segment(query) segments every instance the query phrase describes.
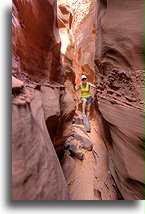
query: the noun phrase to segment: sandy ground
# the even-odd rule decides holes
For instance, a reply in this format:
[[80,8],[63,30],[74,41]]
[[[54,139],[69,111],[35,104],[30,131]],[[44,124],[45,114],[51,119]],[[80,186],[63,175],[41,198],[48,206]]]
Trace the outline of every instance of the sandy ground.
[[69,152],[67,150],[64,157],[62,162],[62,166],[67,183],[68,187],[69,194],[70,200],[118,200],[118,194],[116,190],[116,186],[110,174],[109,165],[108,167],[107,150],[105,144],[100,134],[99,125],[97,119],[93,120],[90,120],[91,128],[91,133],[84,133],[83,129],[83,125],[79,124],[72,124],[73,127],[77,133],[90,139],[93,143],[93,150],[91,151],[84,150],[84,160],[80,160],[75,157],[71,157]]

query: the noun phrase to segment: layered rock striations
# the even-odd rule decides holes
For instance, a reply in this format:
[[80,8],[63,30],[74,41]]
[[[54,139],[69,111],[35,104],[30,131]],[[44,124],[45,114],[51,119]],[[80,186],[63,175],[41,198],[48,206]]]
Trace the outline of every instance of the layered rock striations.
[[72,15],[71,5],[71,1],[67,0],[58,0],[57,3],[57,7],[58,25],[61,42],[61,49],[60,54],[62,62],[62,66],[64,74],[64,83],[68,92],[70,93],[73,98],[74,96],[74,89],[75,77],[75,73],[73,69],[73,62],[74,44],[74,38],[72,32],[72,28],[71,28],[73,16]]
[[12,44],[13,52],[13,72],[19,74],[19,76],[23,74],[28,74],[29,78],[38,82],[43,81],[50,79],[50,80],[62,83],[63,81],[63,74],[61,70],[60,57],[60,39],[57,26],[56,13],[56,1],[50,1],[46,0],[42,1],[36,0],[27,1],[23,1],[13,0],[13,15],[12,26],[13,40]]
[[60,59],[60,48],[61,44],[57,26],[56,13],[56,1],[46,0],[35,0],[23,1],[13,0],[12,29],[13,36],[12,45],[13,50],[12,57],[12,68],[13,72],[12,85],[12,90],[13,94],[12,99],[12,114],[13,118],[12,123],[13,127],[12,134],[12,196],[14,200],[66,200],[68,199],[65,179],[57,156],[55,150],[60,154],[63,150],[63,145],[65,141],[71,134],[70,125],[75,109],[75,104],[73,98],[66,92],[64,84],[64,74]]
[[96,107],[100,112],[102,124],[102,131],[109,153],[109,164],[111,172],[124,199],[128,200],[143,199],[143,118],[143,1],[126,1],[98,0],[97,30],[96,53],[95,59],[97,80]]
[[78,1],[73,0],[71,5],[72,13],[73,18],[71,27],[74,38],[74,47],[73,68],[76,75],[76,84],[80,83],[80,78],[82,74],[88,75],[87,76],[89,81],[93,83],[95,79],[94,57],[95,50],[96,34],[96,24],[97,4],[97,0],[76,0]]
[[[96,9],[97,1],[87,0],[84,1],[80,0],[75,1],[75,0],[70,1],[68,0],[58,0],[58,24],[62,46],[61,47],[61,53],[62,65],[64,72],[65,79],[65,83],[67,91],[76,101],[76,105],[78,105],[78,109],[82,108],[81,107],[81,103],[79,97],[79,91],[75,97],[74,88],[74,82],[77,86],[81,80],[81,75],[85,73],[88,78],[88,81],[94,83],[95,79],[95,73],[94,60],[95,52],[96,30],[96,15],[97,7]],[[93,117],[93,106],[91,106],[91,112]],[[92,96],[94,95],[94,91],[91,91]]]
[[[93,117],[101,127],[101,133],[99,127],[99,135],[103,136],[108,152],[107,165],[109,159],[109,167],[112,175],[123,198],[127,200],[143,199],[143,2],[132,0],[119,1],[111,0],[58,0],[58,6],[55,0],[29,0],[25,1],[13,0],[12,29],[13,36],[12,45],[13,50],[12,57],[12,121],[13,125],[12,136],[12,196],[14,200],[67,200],[68,196],[66,182],[57,155],[62,155],[64,148],[64,142],[73,134],[71,129],[73,116],[75,111],[74,92],[73,83],[79,84],[81,74],[86,74],[90,82],[97,80],[97,89],[95,97],[95,102],[96,114],[91,110]],[[95,193],[100,200],[106,198],[106,193],[100,198],[100,190],[102,190],[101,184],[98,190],[96,185]],[[101,168],[97,168],[99,169],[97,176],[100,176]],[[84,173],[89,182],[89,174]],[[56,14],[58,14],[58,28],[57,25],[57,18]],[[91,169],[93,165],[87,165]],[[102,183],[103,176],[99,182]],[[74,187],[73,191],[77,192]],[[96,147],[95,151],[97,155]]]
[[95,80],[94,57],[95,50],[96,32],[96,15],[97,7],[96,9],[97,0],[84,0],[86,1],[78,0],[71,0],[73,1],[65,0],[58,0],[58,23],[61,41],[62,44],[61,49],[61,53],[62,63],[65,75],[66,85],[67,87],[71,85],[75,82],[76,84],[80,83],[80,78],[82,73],[88,76],[89,81],[93,82]]
[[18,98],[13,99],[12,116],[12,123],[13,127],[12,136],[12,197],[13,200],[67,200],[67,191],[66,184],[63,173],[51,140],[46,126],[42,99],[41,92],[33,89],[30,94],[23,93],[23,102],[25,99],[25,105],[18,100],[18,104],[15,103]]

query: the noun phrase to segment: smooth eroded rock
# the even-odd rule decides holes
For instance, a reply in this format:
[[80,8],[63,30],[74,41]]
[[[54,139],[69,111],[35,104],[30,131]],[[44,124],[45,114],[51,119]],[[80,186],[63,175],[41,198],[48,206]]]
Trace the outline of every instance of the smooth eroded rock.
[[33,92],[34,98],[29,105],[27,102],[25,105],[17,106],[19,105],[13,105],[12,112],[12,148],[12,199],[15,200],[68,200],[66,184],[63,173],[51,140],[45,124],[43,105],[41,96],[41,92],[35,91]]
[[144,162],[143,153],[143,74],[144,63],[143,62],[143,1],[127,0],[123,1],[107,0],[102,1],[100,0],[98,2],[96,53],[95,58],[97,81],[97,89],[95,105],[100,114],[100,125],[102,122],[102,135],[104,138],[108,149],[109,165],[114,179],[124,199],[129,200],[134,200],[143,199],[143,164]]

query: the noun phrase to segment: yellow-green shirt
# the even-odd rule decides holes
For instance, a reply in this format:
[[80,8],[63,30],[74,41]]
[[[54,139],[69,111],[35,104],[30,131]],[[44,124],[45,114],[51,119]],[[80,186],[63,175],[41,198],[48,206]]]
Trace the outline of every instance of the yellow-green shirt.
[[81,96],[82,98],[86,98],[91,97],[90,91],[90,87],[88,82],[87,81],[85,89],[81,83],[80,87],[81,91]]

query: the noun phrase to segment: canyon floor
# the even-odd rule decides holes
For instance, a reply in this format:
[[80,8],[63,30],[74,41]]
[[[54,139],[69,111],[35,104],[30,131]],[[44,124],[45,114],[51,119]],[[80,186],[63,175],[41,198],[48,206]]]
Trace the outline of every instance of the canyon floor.
[[63,170],[67,183],[69,194],[69,199],[72,200],[116,200],[121,199],[120,195],[118,191],[115,183],[110,173],[107,156],[107,150],[99,129],[99,125],[98,120],[90,119],[91,131],[87,133],[82,121],[81,112],[78,111],[76,116],[73,122],[72,127],[73,131],[78,135],[82,137],[79,141],[72,138],[73,139],[70,144],[75,146],[78,144],[83,145],[83,139],[87,139],[93,144],[91,151],[83,147],[80,151],[76,149],[76,154],[83,154],[83,159],[79,159],[76,155],[72,156],[71,149],[66,149],[64,157],[62,161],[62,166]]

